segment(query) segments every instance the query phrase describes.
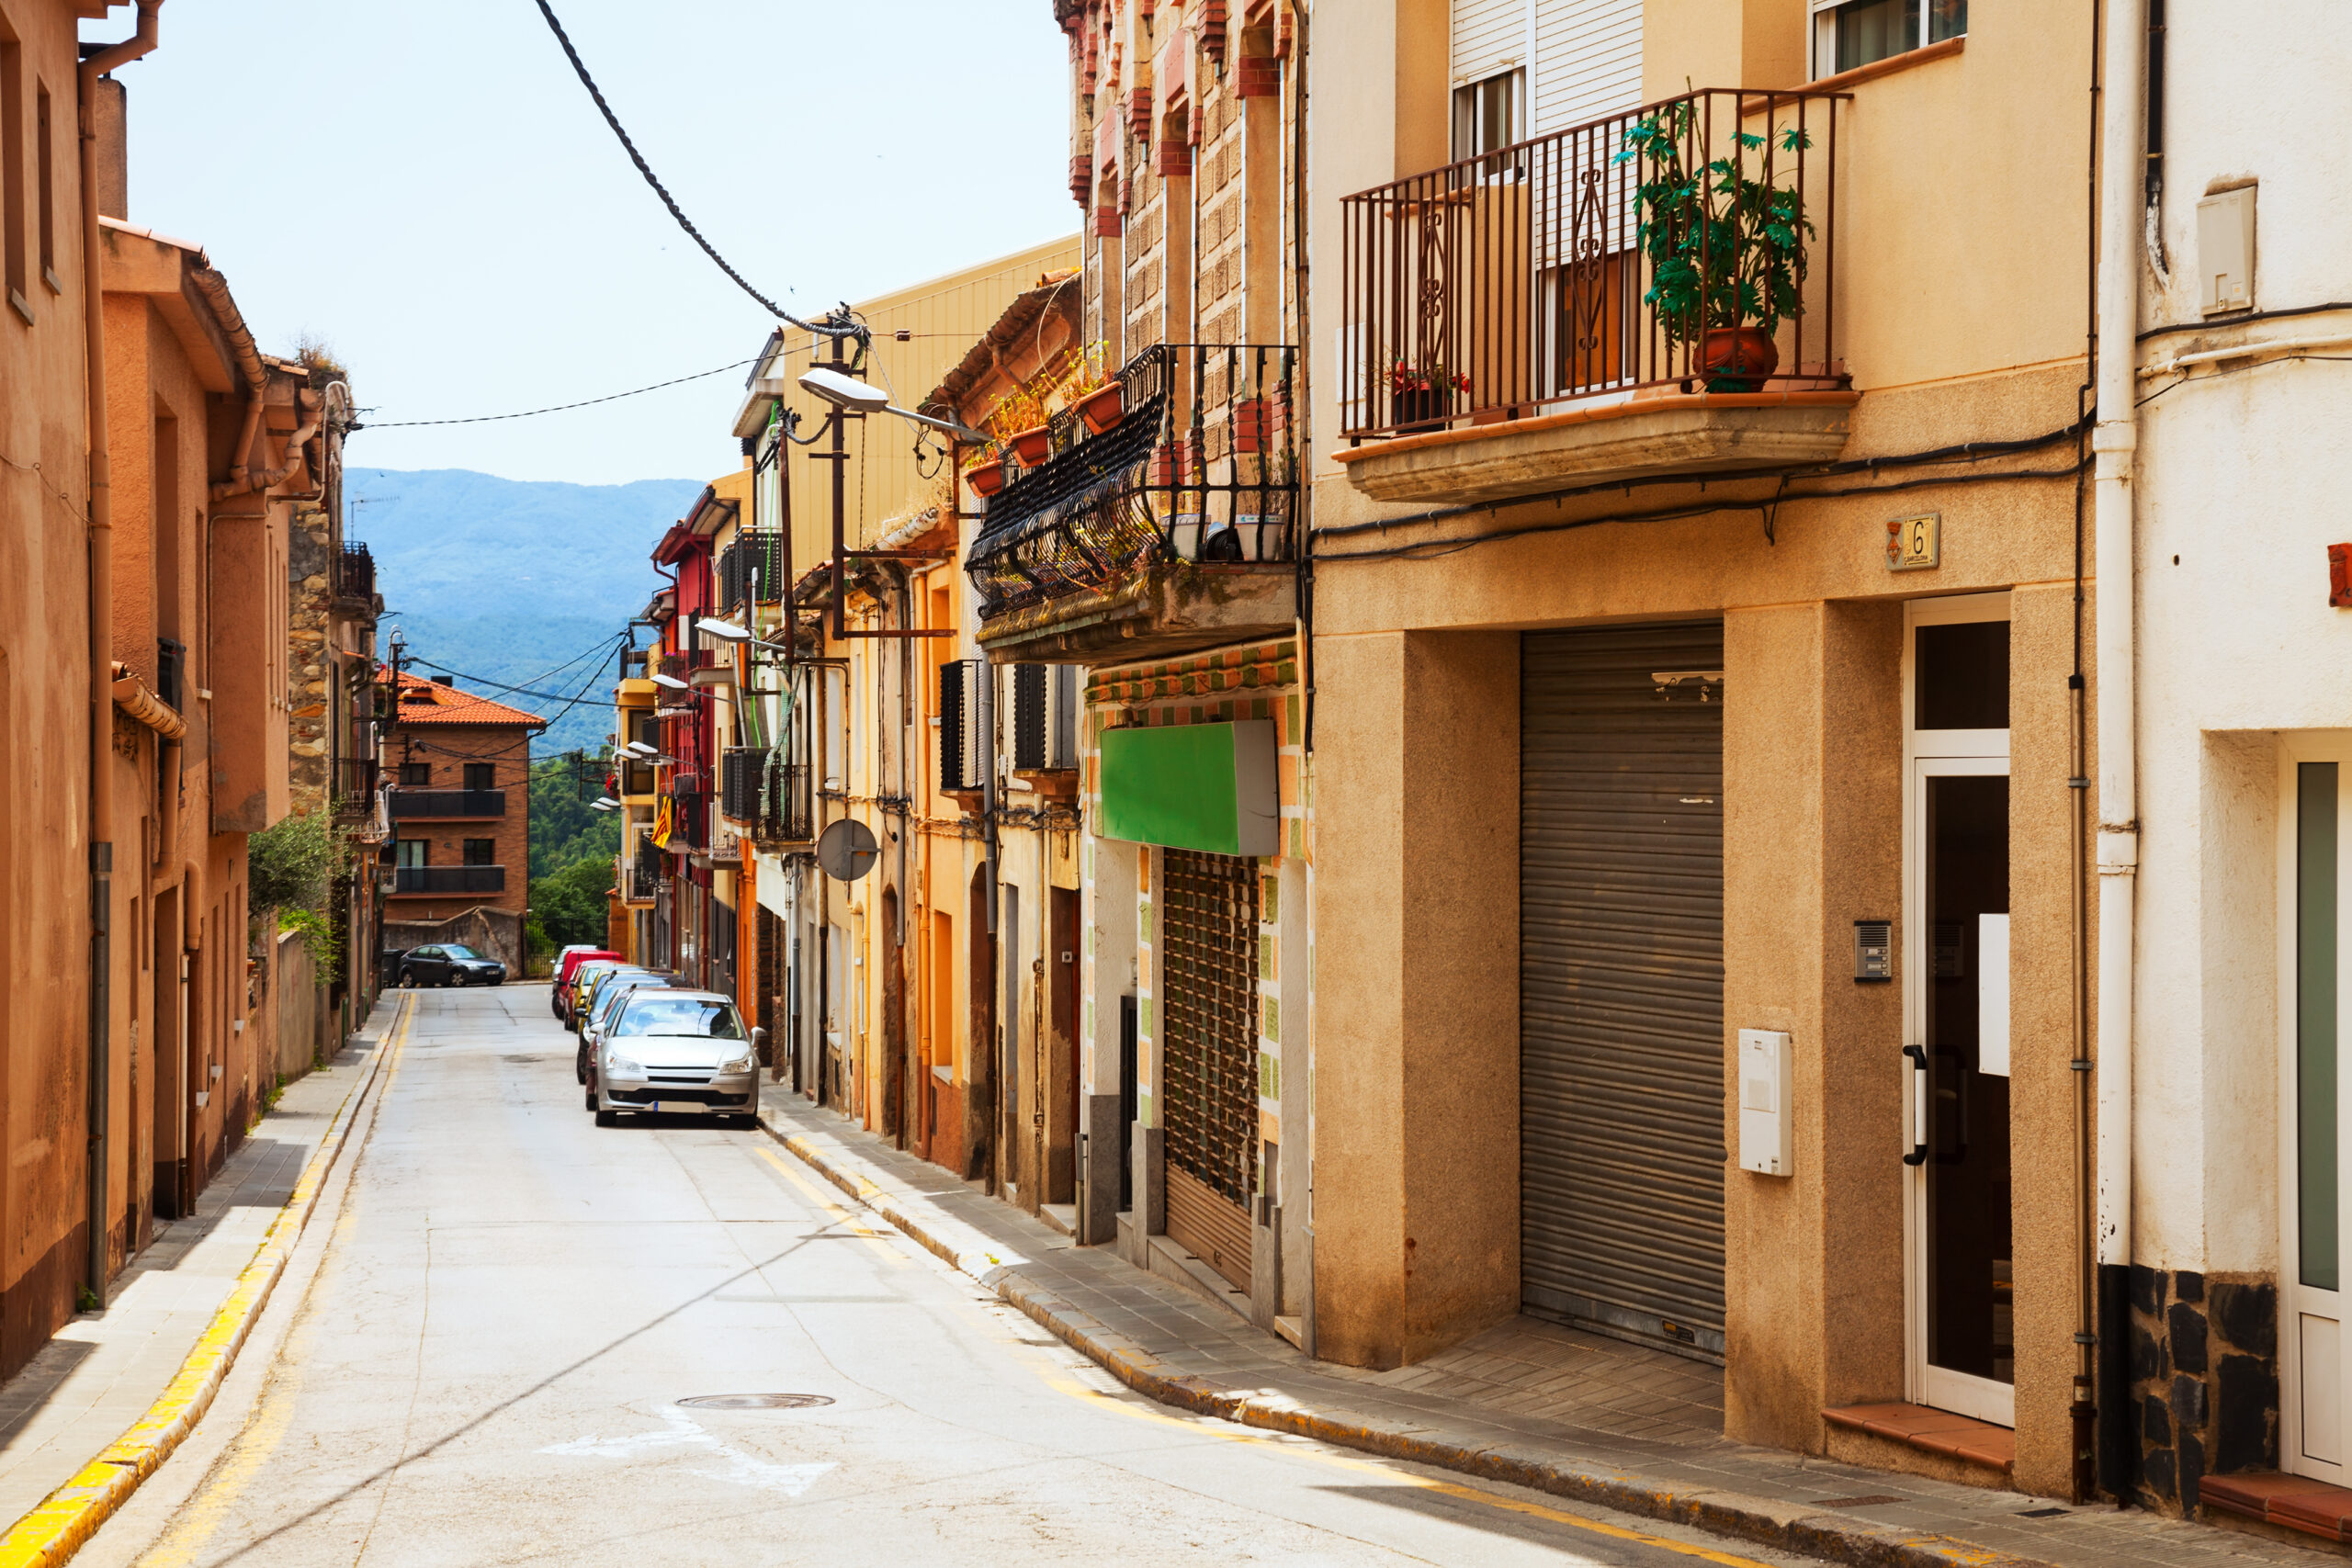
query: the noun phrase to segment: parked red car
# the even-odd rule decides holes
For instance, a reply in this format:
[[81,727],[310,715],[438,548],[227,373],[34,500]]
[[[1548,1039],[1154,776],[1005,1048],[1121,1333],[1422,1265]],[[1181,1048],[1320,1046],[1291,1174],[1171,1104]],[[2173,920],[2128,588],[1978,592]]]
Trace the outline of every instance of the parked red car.
[[551,989],[551,1010],[560,1019],[570,1024],[569,1003],[572,987],[571,982],[579,964],[591,960],[623,961],[624,954],[591,946],[574,949],[567,948],[561,956],[560,968]]

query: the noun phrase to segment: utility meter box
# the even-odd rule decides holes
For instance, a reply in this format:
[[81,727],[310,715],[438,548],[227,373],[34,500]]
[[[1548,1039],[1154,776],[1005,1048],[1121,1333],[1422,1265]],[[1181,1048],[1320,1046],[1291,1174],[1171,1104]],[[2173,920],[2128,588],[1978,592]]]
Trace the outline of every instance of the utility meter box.
[[2256,187],[2249,186],[2200,198],[2197,205],[2200,313],[2205,316],[2248,310],[2254,307],[2252,269],[2255,264]]
[[1792,1075],[1792,1037],[1788,1032],[1744,1029],[1738,1032],[1739,1161],[1742,1170],[1778,1177],[1793,1175],[1791,1100]]

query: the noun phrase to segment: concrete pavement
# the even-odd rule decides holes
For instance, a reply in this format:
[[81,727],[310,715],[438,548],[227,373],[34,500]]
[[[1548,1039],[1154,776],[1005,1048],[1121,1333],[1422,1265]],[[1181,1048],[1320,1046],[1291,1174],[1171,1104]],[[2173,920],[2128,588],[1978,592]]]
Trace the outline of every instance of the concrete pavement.
[[[582,1106],[569,1037],[548,1017],[542,987],[426,993],[254,1340],[197,1435],[82,1552],[87,1564],[844,1562],[1034,1561],[1780,1564],[1798,1560],[1489,1483],[1166,1409],[1138,1397],[1003,1301],[863,1212],[762,1133],[718,1130],[697,1118],[598,1130]],[[811,1402],[692,1404],[710,1396],[775,1394]]]

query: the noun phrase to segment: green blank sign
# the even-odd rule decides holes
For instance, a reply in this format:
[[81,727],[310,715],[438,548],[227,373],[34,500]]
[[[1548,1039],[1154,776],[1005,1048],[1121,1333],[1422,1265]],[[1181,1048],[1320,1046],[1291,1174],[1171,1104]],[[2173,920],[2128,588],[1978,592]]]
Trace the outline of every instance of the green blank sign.
[[1227,723],[1110,729],[1102,736],[1102,834],[1111,839],[1238,856],[1266,857],[1280,852],[1280,818],[1273,724],[1270,719]]

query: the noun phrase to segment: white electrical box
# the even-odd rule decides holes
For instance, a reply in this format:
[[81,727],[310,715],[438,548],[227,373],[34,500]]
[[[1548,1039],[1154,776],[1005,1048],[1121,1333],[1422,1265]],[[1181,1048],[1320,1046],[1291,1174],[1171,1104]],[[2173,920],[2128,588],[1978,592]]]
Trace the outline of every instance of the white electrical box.
[[2254,303],[2252,271],[2255,257],[2256,186],[2249,186],[2201,198],[2198,204],[2198,268],[2200,283],[2200,313],[2207,316],[2252,310]]
[[1788,1032],[1743,1029],[1738,1033],[1739,1162],[1742,1170],[1778,1177],[1793,1175],[1791,1100],[1792,1068],[1792,1037]]

